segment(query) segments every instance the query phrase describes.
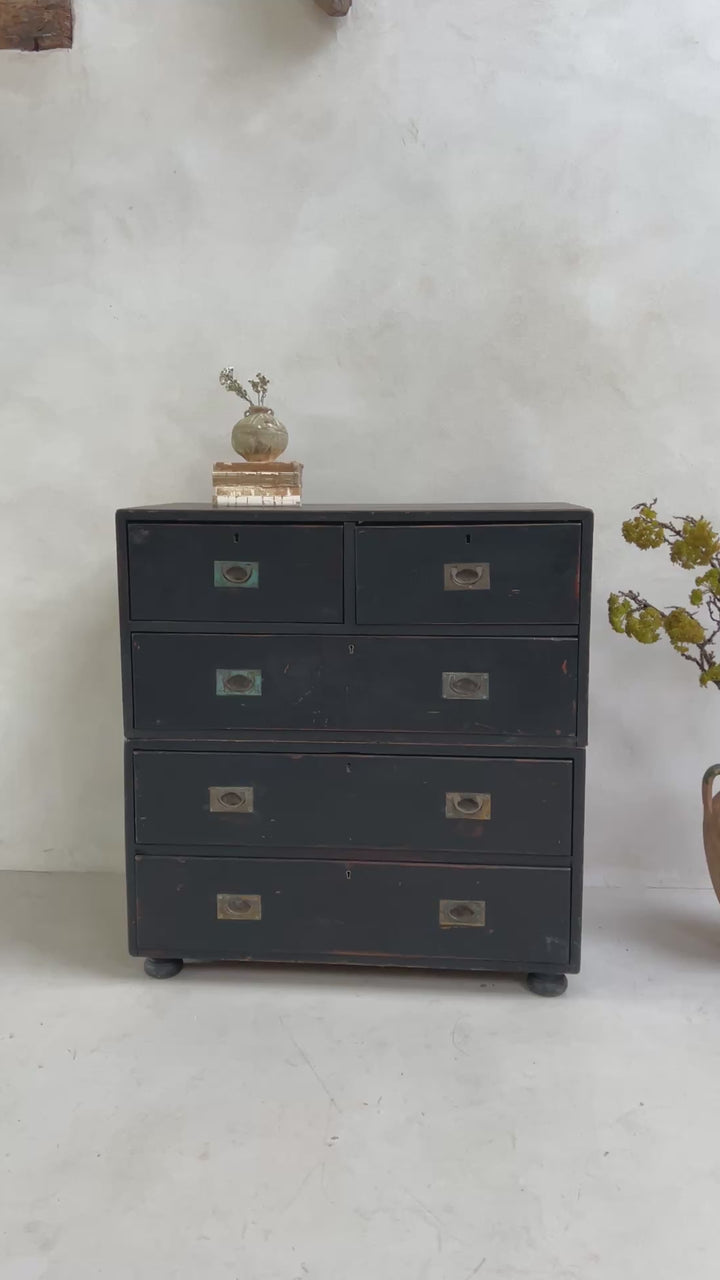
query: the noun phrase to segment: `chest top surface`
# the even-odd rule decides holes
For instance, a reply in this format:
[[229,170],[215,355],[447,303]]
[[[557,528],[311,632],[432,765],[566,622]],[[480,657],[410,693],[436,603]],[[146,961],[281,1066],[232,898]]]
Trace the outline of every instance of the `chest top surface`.
[[587,521],[592,519],[592,511],[584,506],[565,503],[507,503],[466,505],[462,504],[435,505],[413,504],[395,505],[306,504],[296,507],[238,507],[220,508],[206,503],[174,503],[121,509],[117,518],[129,521],[205,521],[222,523],[273,522],[303,523],[310,522],[343,522],[394,523],[531,522]]

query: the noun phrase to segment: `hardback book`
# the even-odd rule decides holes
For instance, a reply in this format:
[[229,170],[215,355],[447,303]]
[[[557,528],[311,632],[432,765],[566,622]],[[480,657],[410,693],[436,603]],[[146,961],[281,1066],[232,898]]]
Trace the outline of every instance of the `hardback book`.
[[216,462],[213,467],[213,504],[217,506],[287,506],[300,505],[302,501],[302,481],[303,465],[297,461],[285,462],[274,461],[259,463],[246,462],[238,463]]

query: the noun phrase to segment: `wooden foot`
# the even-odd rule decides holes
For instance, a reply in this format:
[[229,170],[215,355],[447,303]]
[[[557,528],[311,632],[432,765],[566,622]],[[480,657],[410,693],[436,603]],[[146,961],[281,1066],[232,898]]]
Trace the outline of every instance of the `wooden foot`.
[[565,974],[555,974],[529,973],[527,979],[528,988],[536,995],[547,997],[552,997],[561,995],[567,990],[568,982]]
[[144,964],[145,973],[149,976],[158,979],[163,979],[170,978],[178,974],[183,969],[183,959],[162,959],[146,958]]

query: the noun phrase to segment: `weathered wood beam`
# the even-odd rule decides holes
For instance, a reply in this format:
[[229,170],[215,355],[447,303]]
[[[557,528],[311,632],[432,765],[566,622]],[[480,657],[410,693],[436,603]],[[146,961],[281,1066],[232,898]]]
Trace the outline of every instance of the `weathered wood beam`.
[[328,14],[333,17],[347,16],[352,5],[353,0],[316,0],[316,3]]
[[68,48],[72,46],[73,29],[72,6],[71,0],[0,0],[0,48],[27,51],[36,51],[60,48]]

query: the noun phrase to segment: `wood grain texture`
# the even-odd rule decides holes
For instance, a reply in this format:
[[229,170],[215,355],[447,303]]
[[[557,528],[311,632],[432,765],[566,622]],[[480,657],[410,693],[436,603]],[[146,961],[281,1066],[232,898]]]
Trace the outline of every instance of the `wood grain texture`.
[[0,0],[0,49],[10,49],[24,51],[39,51],[72,47],[73,37],[73,17],[71,0]]

